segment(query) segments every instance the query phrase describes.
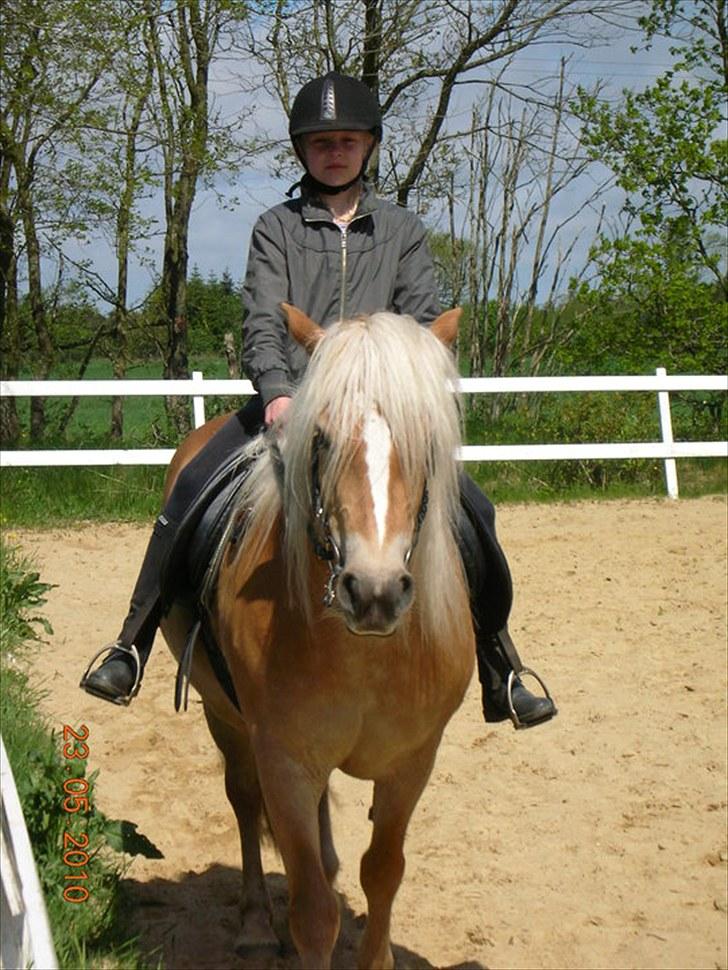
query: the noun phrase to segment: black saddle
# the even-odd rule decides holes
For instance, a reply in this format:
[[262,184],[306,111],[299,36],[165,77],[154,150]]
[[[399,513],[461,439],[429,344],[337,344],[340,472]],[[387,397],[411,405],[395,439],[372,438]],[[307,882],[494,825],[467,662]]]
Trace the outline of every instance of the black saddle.
[[255,458],[244,454],[244,446],[240,447],[206,484],[187,511],[175,534],[174,540],[162,568],[160,586],[163,610],[167,613],[174,603],[180,602],[193,612],[195,620],[189,632],[184,653],[179,666],[174,707],[179,710],[183,702],[186,710],[186,694],[194,647],[198,638],[201,637],[212,667],[231,701],[240,709],[229,669],[211,628],[208,606],[214,586],[214,566],[213,559],[237,509],[236,498],[252,467]]

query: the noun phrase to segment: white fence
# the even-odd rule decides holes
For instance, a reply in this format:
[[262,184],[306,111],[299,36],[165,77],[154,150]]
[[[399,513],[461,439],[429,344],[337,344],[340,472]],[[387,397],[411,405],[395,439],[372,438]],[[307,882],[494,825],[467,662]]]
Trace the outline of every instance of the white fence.
[[56,970],[57,963],[43,895],[22,810],[5,747],[0,737],[0,931],[0,969],[5,970],[19,970],[24,967],[39,970]]
[[[506,461],[612,459],[661,459],[664,463],[667,494],[672,498],[678,498],[678,487],[676,459],[690,457],[728,458],[728,441],[675,441],[673,437],[669,392],[688,391],[728,391],[728,378],[721,376],[687,375],[667,375],[664,368],[658,368],[654,376],[462,378],[457,388],[464,394],[583,392],[651,392],[656,394],[662,440],[647,442],[548,444],[528,445],[464,445],[458,457],[465,461]],[[192,398],[195,427],[205,422],[204,397],[209,396],[245,396],[254,392],[248,380],[205,380],[201,372],[194,372],[191,380],[148,380],[16,381],[0,382],[0,395],[17,397],[134,396],[188,396]],[[116,449],[38,450],[0,451],[0,467],[28,467],[74,465],[95,465],[168,464],[175,449]]]

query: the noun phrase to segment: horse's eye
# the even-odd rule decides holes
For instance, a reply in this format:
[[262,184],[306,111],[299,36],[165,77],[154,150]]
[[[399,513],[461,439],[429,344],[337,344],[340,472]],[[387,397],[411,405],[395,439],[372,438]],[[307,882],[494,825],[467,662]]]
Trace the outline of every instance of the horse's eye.
[[332,442],[328,434],[322,428],[317,428],[314,435],[312,443],[312,449],[314,452],[319,451],[326,451],[330,450]]

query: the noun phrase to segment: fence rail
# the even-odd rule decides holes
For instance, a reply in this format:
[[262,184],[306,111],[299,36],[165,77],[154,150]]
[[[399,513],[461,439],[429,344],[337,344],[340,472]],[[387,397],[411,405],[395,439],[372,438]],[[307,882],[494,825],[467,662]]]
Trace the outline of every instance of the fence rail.
[[36,968],[46,970],[57,970],[57,961],[44,898],[26,825],[13,774],[3,741],[0,736],[0,913],[0,968]]
[[[676,459],[690,457],[728,458],[728,441],[675,441],[673,437],[669,393],[683,391],[728,391],[728,377],[709,375],[667,375],[665,368],[657,368],[655,375],[633,376],[508,377],[504,378],[460,378],[457,389],[464,394],[479,394],[581,392],[650,392],[656,394],[662,440],[647,442],[505,445],[464,445],[457,456],[464,461],[507,461],[613,459],[661,459],[664,463],[667,494],[673,499],[679,495]],[[190,380],[104,380],[10,381],[0,382],[0,397],[37,397],[187,396],[192,398],[194,425],[198,428],[205,420],[205,396],[246,396],[255,392],[248,380],[207,379],[197,370]],[[100,449],[0,451],[0,467],[135,465],[167,465],[175,449],[113,449]]]

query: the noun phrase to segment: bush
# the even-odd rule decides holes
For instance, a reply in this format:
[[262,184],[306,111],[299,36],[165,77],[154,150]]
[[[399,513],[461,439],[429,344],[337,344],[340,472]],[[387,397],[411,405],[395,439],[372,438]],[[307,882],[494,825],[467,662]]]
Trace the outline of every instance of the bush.
[[[123,939],[122,899],[119,882],[127,865],[117,851],[153,855],[157,850],[136,833],[130,823],[111,821],[95,808],[94,792],[97,773],[88,774],[82,746],[70,736],[64,739],[51,730],[37,708],[42,695],[30,684],[26,665],[42,642],[42,634],[52,632],[46,619],[38,612],[51,586],[42,582],[29,561],[0,538],[0,667],[1,673],[0,710],[3,738],[13,772],[46,902],[59,964],[65,968],[91,968],[102,964],[135,969],[141,965],[132,943]],[[70,851],[74,860],[88,856],[87,864],[71,869],[63,854]],[[83,872],[87,878],[69,882],[66,876]],[[71,898],[84,896],[86,890],[89,897],[74,904]],[[67,811],[62,809],[65,796],[70,798]],[[77,887],[76,892],[64,893],[69,886]]]

